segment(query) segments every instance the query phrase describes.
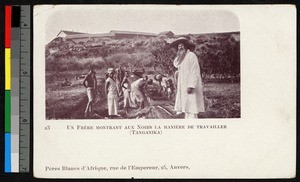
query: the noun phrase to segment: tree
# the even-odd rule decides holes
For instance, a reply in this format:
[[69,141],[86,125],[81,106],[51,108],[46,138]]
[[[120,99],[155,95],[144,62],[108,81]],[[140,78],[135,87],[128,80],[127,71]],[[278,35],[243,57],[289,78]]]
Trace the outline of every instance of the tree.
[[155,59],[154,64],[153,62],[154,70],[156,70],[156,67],[160,67],[164,72],[170,75],[172,75],[174,74],[176,69],[175,68],[173,65],[173,61],[175,57],[175,55],[171,48],[168,44],[164,43],[160,44],[156,44],[156,46],[154,50],[152,50],[152,54],[154,55]]

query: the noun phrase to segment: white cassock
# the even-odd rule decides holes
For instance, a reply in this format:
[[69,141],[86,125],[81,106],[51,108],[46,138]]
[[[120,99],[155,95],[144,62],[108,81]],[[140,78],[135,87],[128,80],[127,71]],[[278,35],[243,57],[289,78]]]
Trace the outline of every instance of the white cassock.
[[[193,114],[197,114],[200,112],[204,112],[204,106],[203,87],[199,64],[198,61],[196,54],[188,50],[184,58],[180,64],[179,65],[178,61],[176,57],[173,63],[176,68],[178,68],[178,75],[177,92],[176,97],[175,106],[174,110],[178,112],[188,113]],[[194,88],[192,93],[190,94],[187,93],[187,88],[189,87]]]

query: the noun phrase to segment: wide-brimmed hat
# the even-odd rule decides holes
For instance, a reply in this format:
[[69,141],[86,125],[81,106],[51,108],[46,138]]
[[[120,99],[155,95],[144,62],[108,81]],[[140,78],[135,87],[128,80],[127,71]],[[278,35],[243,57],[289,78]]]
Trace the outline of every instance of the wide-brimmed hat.
[[179,38],[170,44],[170,46],[177,49],[178,48],[178,44],[182,44],[181,43],[185,45],[190,51],[194,51],[195,47],[195,43],[194,45],[188,38],[184,37],[179,37]]

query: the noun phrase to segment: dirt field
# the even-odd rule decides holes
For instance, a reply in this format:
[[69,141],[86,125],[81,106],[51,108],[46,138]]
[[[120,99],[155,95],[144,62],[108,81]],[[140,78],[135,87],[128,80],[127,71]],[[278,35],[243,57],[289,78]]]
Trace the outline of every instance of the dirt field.
[[[60,75],[50,79],[47,77],[46,93],[46,115],[47,119],[103,119],[107,118],[107,101],[104,92],[104,83],[99,85],[99,89],[100,95],[98,95],[94,104],[94,115],[87,118],[84,116],[84,112],[87,102],[87,98],[85,90],[82,84],[82,79],[76,79],[75,75],[82,74],[78,72],[70,74]],[[204,87],[205,107],[206,109],[204,113],[199,114],[199,118],[240,118],[240,84],[234,83],[205,83]],[[117,118],[124,119],[149,118],[183,118],[183,115],[178,115],[173,111],[174,99],[170,101],[163,97],[159,97],[147,103],[145,108],[141,110],[130,108],[128,116],[123,109],[123,105],[122,98],[120,98],[119,107],[119,112],[120,116]],[[66,78],[72,83],[66,86],[62,84]]]

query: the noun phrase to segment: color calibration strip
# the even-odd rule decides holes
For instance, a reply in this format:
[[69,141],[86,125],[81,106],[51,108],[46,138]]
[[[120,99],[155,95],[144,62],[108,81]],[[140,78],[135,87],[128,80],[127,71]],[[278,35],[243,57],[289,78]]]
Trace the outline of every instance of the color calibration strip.
[[5,173],[20,172],[29,172],[30,152],[30,19],[30,6],[5,6],[5,117]]
[[5,159],[5,164],[4,169],[6,173],[12,172],[11,167],[11,21],[12,7],[10,6],[5,6],[5,101],[4,99],[5,105],[5,111],[4,115],[5,119]]
[[20,71],[19,67],[20,63],[20,7],[18,6],[14,6],[12,7],[11,40],[11,172],[19,172],[19,94],[20,96],[19,87],[19,75]]

